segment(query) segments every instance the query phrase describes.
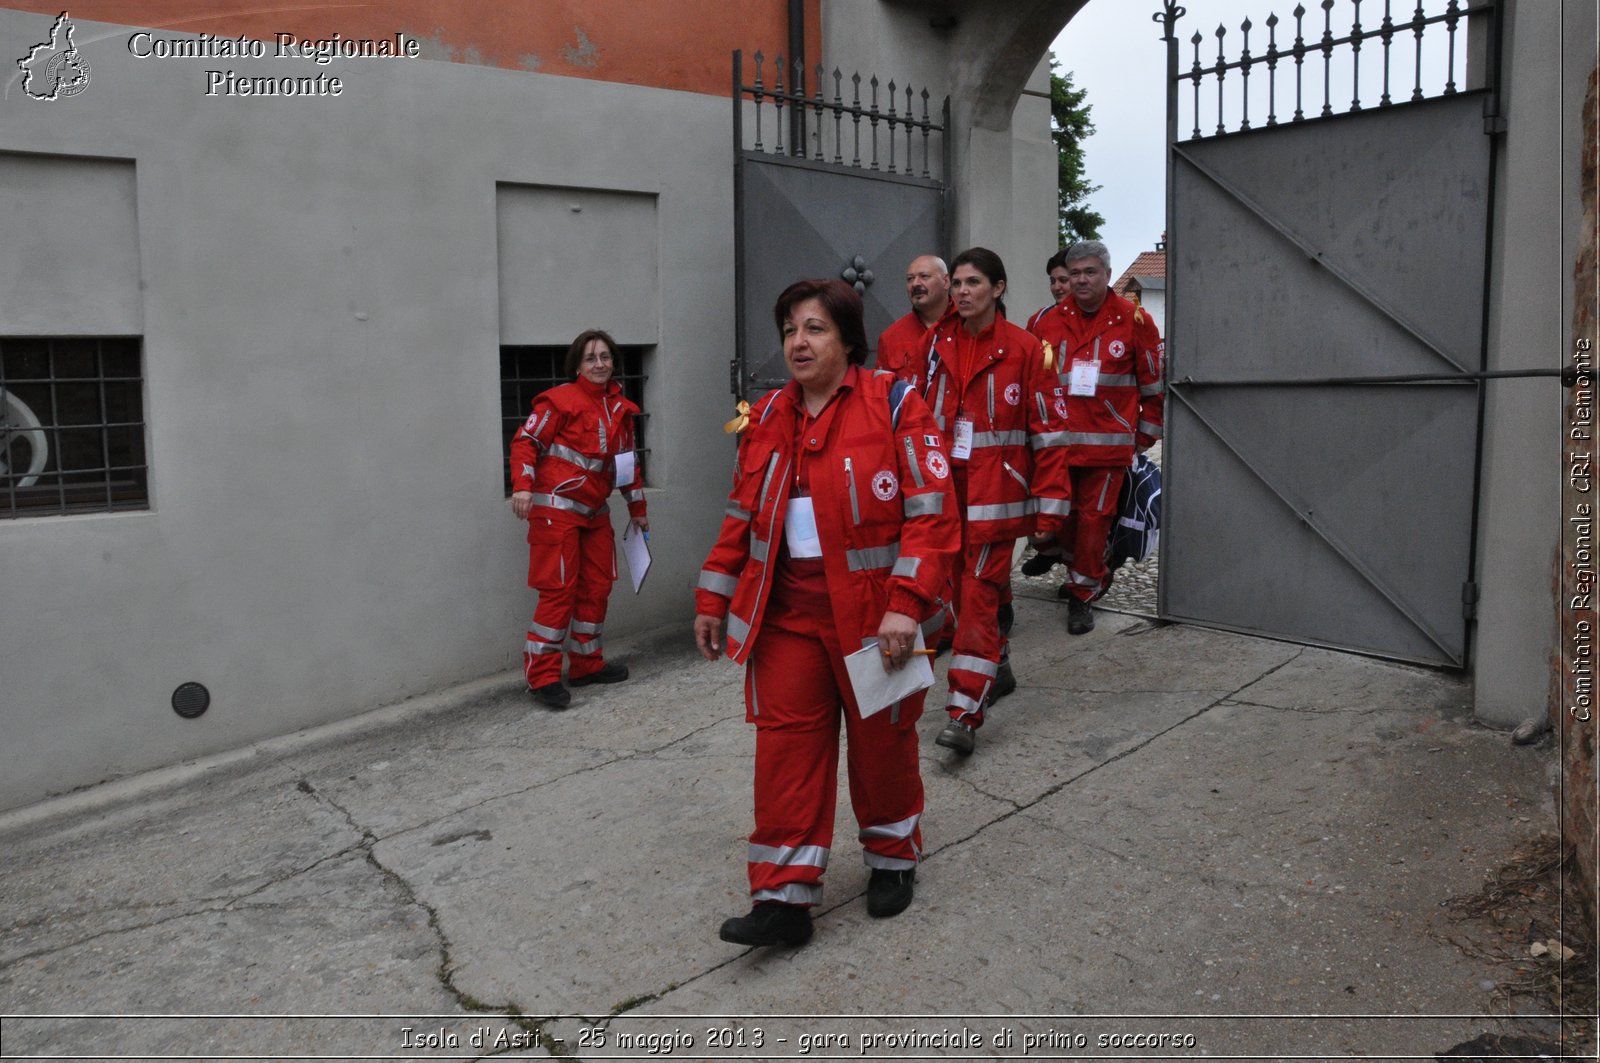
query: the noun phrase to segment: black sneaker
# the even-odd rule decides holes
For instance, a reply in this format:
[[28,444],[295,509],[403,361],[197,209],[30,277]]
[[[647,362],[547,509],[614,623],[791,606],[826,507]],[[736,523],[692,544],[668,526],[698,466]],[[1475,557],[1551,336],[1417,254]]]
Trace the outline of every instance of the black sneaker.
[[611,684],[623,682],[629,678],[629,671],[627,666],[619,663],[607,662],[598,671],[579,677],[572,677],[567,681],[571,687],[579,687],[595,684]]
[[1049,572],[1061,559],[1060,554],[1052,554],[1036,553],[1021,564],[1020,569],[1023,575],[1033,577],[1041,576]]
[[571,704],[571,694],[561,682],[557,681],[531,690],[531,694],[534,700],[554,710],[564,710]]
[[1068,621],[1067,625],[1069,634],[1080,635],[1093,630],[1095,623],[1091,604],[1074,596],[1068,599]]
[[873,869],[870,874],[867,892],[867,907],[869,916],[880,918],[892,917],[905,910],[910,904],[913,898],[914,869],[897,870]]
[[813,932],[812,922],[807,908],[769,901],[755,903],[750,913],[745,916],[727,919],[721,926],[719,936],[723,941],[748,946],[799,946],[809,941]]

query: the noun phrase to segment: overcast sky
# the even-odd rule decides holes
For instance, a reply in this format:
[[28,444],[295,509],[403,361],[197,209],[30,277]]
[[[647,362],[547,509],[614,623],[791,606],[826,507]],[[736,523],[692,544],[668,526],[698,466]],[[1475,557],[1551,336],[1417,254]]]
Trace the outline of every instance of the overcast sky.
[[[1066,27],[1051,46],[1062,71],[1073,71],[1075,87],[1086,88],[1096,131],[1085,143],[1087,178],[1102,188],[1089,198],[1089,205],[1107,218],[1101,234],[1111,253],[1114,274],[1120,274],[1138,252],[1154,249],[1163,232],[1165,181],[1165,52],[1159,24],[1150,20],[1161,0],[1092,0]],[[1200,50],[1201,62],[1216,62],[1218,24],[1227,25],[1226,52],[1230,62],[1239,58],[1240,25],[1247,16],[1253,24],[1250,40],[1252,56],[1266,52],[1266,16],[1276,11],[1282,21],[1276,35],[1280,49],[1292,44],[1294,0],[1183,0],[1188,13],[1178,22],[1180,72],[1192,65],[1194,53],[1190,39],[1197,29],[1205,36]],[[1381,92],[1381,65],[1374,60],[1379,46],[1369,42],[1362,63],[1362,99],[1370,105]],[[1443,69],[1445,36],[1442,27],[1429,27],[1425,40],[1424,68]],[[1396,37],[1393,77],[1397,85],[1409,85],[1414,73],[1412,52]],[[1257,125],[1265,118],[1264,69],[1256,66],[1251,83],[1251,118]],[[1331,14],[1334,37],[1347,36],[1354,20],[1351,0],[1338,0]],[[1322,37],[1322,8],[1316,0],[1299,0],[1307,9],[1304,33],[1308,43]],[[1215,80],[1202,82],[1202,126],[1207,133],[1215,128]],[[1383,0],[1363,0],[1363,29],[1375,28],[1383,17]],[[1186,136],[1194,121],[1188,109],[1193,89],[1185,89],[1180,134]],[[1337,63],[1333,80],[1346,105],[1351,92],[1347,66],[1341,84]],[[1394,19],[1408,18],[1415,9],[1413,0],[1392,3]],[[1308,59],[1306,90],[1320,92],[1321,78]],[[1238,85],[1236,72],[1225,84],[1231,108]],[[1441,0],[1424,0],[1427,14],[1442,10]],[[1283,117],[1286,82],[1280,80],[1278,110]],[[1408,30],[1404,42],[1415,41]]]

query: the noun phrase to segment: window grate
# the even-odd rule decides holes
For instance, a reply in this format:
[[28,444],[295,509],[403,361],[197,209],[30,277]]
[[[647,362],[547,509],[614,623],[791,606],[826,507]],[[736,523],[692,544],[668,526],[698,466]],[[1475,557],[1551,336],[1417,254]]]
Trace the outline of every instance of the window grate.
[[0,337],[0,519],[78,513],[147,509],[149,504],[140,338],[133,337]]
[[[502,455],[507,457],[512,438],[528,417],[534,397],[553,387],[568,382],[563,371],[563,364],[568,347],[564,346],[527,345],[500,347],[502,423]],[[646,347],[619,346],[620,362],[615,369],[613,378],[622,386],[624,396],[646,411],[643,399],[646,377],[644,370]],[[647,438],[648,412],[642,412],[635,421],[639,475],[644,483],[649,484]],[[511,493],[510,469],[508,460],[505,464],[503,487],[507,498]]]

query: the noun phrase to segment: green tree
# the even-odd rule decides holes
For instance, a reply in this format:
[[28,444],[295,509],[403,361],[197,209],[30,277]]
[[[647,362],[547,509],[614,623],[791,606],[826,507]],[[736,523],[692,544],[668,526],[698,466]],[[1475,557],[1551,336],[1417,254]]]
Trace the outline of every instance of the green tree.
[[1050,61],[1052,136],[1058,155],[1058,221],[1060,246],[1065,247],[1080,239],[1098,239],[1106,218],[1089,207],[1086,200],[1102,186],[1090,184],[1085,175],[1082,142],[1096,130],[1091,118],[1091,106],[1085,103],[1086,90],[1073,88],[1073,73],[1057,74],[1058,62],[1052,54]]

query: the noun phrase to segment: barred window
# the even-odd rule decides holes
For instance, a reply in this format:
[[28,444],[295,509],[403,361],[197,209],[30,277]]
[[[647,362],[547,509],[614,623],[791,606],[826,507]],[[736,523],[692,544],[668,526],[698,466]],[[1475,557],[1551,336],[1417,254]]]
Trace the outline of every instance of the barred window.
[[149,508],[140,338],[134,337],[0,337],[0,519]]
[[[567,346],[528,345],[501,347],[502,457],[508,457],[511,439],[529,416],[533,399],[539,394],[567,381],[563,371]],[[646,348],[637,346],[619,346],[620,363],[615,367],[613,379],[621,385],[624,395],[643,410],[635,422],[639,475],[644,483],[649,483],[648,470],[647,426],[649,415],[643,403],[644,385],[647,379],[643,371]],[[504,490],[507,497],[511,494],[510,468],[507,460],[504,464]]]

